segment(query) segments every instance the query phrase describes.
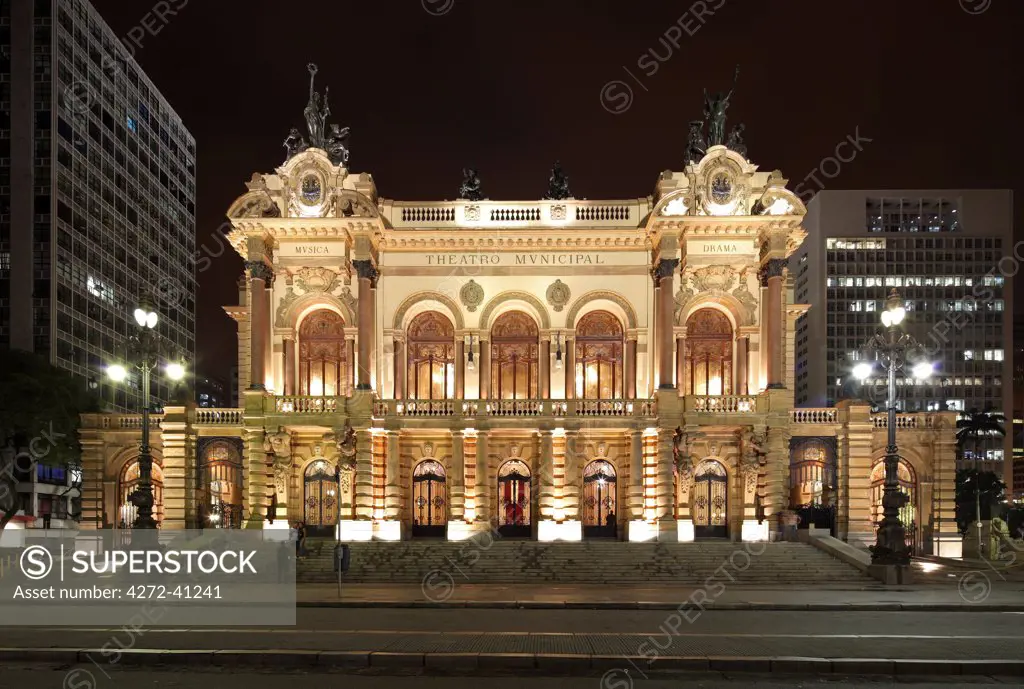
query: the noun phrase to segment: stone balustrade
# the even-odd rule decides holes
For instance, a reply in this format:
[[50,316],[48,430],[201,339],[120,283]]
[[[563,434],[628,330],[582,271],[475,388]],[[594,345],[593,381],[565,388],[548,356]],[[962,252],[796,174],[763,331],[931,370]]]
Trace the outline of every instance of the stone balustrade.
[[[930,414],[896,414],[896,429],[906,429],[931,428],[936,417]],[[888,428],[888,415],[885,413],[872,414],[872,423],[875,428]]]
[[201,425],[241,425],[243,420],[243,412],[241,409],[229,408],[195,408],[194,423]]
[[707,396],[687,396],[686,401],[686,407],[687,411],[722,414],[722,413],[737,414],[755,412],[757,407],[757,396],[745,395],[740,396],[734,395],[709,395]]
[[377,400],[374,404],[374,416],[381,419],[388,416],[409,417],[450,417],[455,416],[472,417],[476,416],[501,417],[654,417],[657,412],[656,402],[652,400],[564,400],[518,399],[514,400]]
[[324,414],[335,413],[340,410],[344,411],[344,398],[317,396],[277,396],[275,400],[275,412],[283,414],[295,413],[300,414]]
[[479,201],[417,202],[386,201],[383,205],[382,214],[394,228],[452,228],[468,225],[476,227],[499,226],[547,226],[628,227],[635,228],[650,209],[645,199],[630,199],[615,201],[592,201],[572,199],[532,201]]
[[834,408],[802,408],[790,410],[790,419],[792,423],[801,424],[814,424],[818,425],[829,424],[835,424],[838,420],[838,411]]
[[[102,428],[107,429],[141,429],[142,425],[142,414],[112,414],[102,416]],[[150,414],[150,423],[152,428],[158,428],[163,418],[163,414]]]

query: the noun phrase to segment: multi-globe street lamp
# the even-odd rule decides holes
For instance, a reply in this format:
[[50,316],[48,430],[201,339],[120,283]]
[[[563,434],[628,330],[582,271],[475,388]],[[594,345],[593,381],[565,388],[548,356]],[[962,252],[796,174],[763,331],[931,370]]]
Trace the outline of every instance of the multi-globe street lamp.
[[[883,517],[878,526],[875,545],[871,547],[872,563],[876,565],[910,565],[910,549],[906,542],[905,530],[900,518],[900,510],[910,498],[899,488],[898,471],[900,458],[896,440],[896,372],[910,364],[910,372],[913,379],[923,380],[931,376],[934,369],[933,364],[917,357],[920,346],[914,338],[901,327],[906,315],[902,299],[894,288],[887,299],[881,319],[884,330],[873,335],[866,344],[866,348],[887,372],[887,444],[884,462],[885,475],[882,501]],[[867,359],[854,366],[853,375],[863,382],[874,373],[875,362]]]
[[154,497],[152,483],[152,471],[153,461],[149,439],[150,417],[150,375],[163,358],[166,362],[164,368],[165,375],[172,381],[181,381],[185,375],[185,368],[175,350],[164,343],[155,329],[159,319],[151,301],[143,296],[134,312],[137,329],[127,340],[126,344],[128,364],[112,362],[105,371],[113,382],[122,382],[128,377],[128,366],[133,366],[141,372],[143,405],[142,412],[142,434],[138,458],[139,482],[129,501],[138,509],[132,527],[142,529],[155,529],[157,525],[153,517]]

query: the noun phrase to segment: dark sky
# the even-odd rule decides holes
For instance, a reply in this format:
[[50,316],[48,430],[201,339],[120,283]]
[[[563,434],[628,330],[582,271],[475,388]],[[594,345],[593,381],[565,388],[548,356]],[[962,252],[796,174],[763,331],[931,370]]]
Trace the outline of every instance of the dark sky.
[[[577,197],[624,198],[650,195],[660,170],[682,170],[688,120],[701,118],[702,90],[728,90],[737,62],[742,70],[729,112],[731,123],[744,121],[751,159],[764,169],[781,169],[794,187],[855,130],[870,140],[825,188],[1013,188],[1018,229],[1024,215],[1021,130],[1021,32],[1024,4],[1021,0],[772,0],[708,0],[704,2],[604,2],[596,0],[379,0],[368,2],[287,2],[268,0],[169,0],[170,7],[185,5],[163,25],[147,13],[153,2],[133,0],[92,0],[119,36],[147,23],[157,34],[145,34],[134,56],[195,135],[198,153],[197,245],[217,253],[220,243],[210,238],[254,171],[269,173],[284,160],[282,142],[291,126],[300,126],[308,89],[307,62],[319,64],[318,91],[329,85],[333,121],[352,127],[352,170],[372,173],[383,197],[426,200],[456,197],[463,165],[478,166],[486,195],[498,199],[538,199],[544,192],[551,162],[560,158]],[[235,327],[220,305],[236,303],[241,258],[227,251],[199,275],[198,372],[226,378],[236,356]],[[634,98],[618,115],[607,111],[626,104],[622,85],[612,85],[603,103],[601,92],[614,79],[629,84]],[[693,14],[703,6],[720,8],[702,22]],[[679,45],[659,41],[668,33]]]

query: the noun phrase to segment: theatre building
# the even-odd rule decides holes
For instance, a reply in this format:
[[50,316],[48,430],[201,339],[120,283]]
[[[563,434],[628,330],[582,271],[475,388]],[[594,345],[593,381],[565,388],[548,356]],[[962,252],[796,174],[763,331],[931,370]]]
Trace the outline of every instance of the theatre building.
[[[796,302],[786,260],[802,243],[804,206],[778,171],[766,172],[723,144],[656,176],[651,197],[583,201],[553,191],[546,200],[498,201],[484,199],[470,170],[464,199],[439,202],[405,202],[384,197],[370,174],[349,171],[322,148],[306,147],[269,174],[255,174],[229,211],[231,244],[246,261],[237,303],[224,307],[237,326],[241,409],[166,407],[152,433],[157,514],[163,528],[204,526],[274,528],[305,519],[312,533],[348,540],[463,539],[490,528],[509,538],[574,541],[595,538],[635,541],[763,540],[779,529],[778,512],[791,506],[814,506],[831,515],[835,534],[856,543],[874,543],[874,523],[880,518],[886,419],[856,400],[825,408],[794,408],[795,322],[810,306]],[[960,556],[954,516],[954,412],[899,414],[900,484],[910,498],[902,516],[916,551]],[[86,415],[82,432],[86,472],[83,525],[97,526],[132,516],[128,498],[137,483],[138,416]]]

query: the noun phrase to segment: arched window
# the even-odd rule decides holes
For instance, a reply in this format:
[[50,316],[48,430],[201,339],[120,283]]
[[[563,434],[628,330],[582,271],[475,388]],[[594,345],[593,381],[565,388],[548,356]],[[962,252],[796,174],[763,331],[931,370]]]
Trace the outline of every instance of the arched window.
[[349,377],[348,371],[344,319],[334,312],[326,309],[321,309],[311,313],[302,320],[299,329],[299,380],[300,394],[318,396],[339,396],[347,394]]
[[705,308],[695,311],[686,321],[686,350],[684,379],[686,386],[686,394],[697,395],[732,395],[732,371],[733,333],[731,323],[722,312],[711,308]]
[[521,311],[513,311],[501,315],[495,322],[491,329],[491,383],[492,397],[499,399],[529,399],[538,397],[538,367],[539,331],[536,323],[531,317]]
[[408,348],[408,379],[409,383],[407,393],[410,399],[449,399],[454,397],[454,355],[455,351],[454,338],[454,327],[448,318],[437,312],[425,312],[415,317],[407,328]]
[[582,399],[609,399],[622,397],[623,376],[622,371],[623,349],[623,328],[617,317],[606,311],[594,311],[582,316],[576,327],[576,397]]
[[[137,458],[126,464],[121,473],[119,484],[119,490],[120,502],[118,518],[118,526],[131,527],[137,516],[138,508],[129,500],[140,484],[140,470]],[[163,477],[162,468],[153,460],[150,480],[154,501],[152,509],[153,513],[153,518],[158,524],[162,522],[163,512],[162,492],[163,488]]]

